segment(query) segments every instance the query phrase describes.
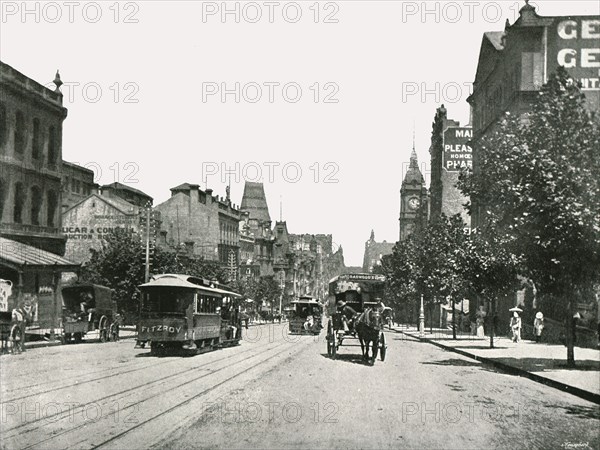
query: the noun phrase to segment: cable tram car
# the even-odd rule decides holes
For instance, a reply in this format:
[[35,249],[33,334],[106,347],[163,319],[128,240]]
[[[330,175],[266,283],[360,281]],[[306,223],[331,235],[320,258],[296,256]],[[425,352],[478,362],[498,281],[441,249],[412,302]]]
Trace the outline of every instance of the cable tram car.
[[291,305],[294,308],[289,317],[289,332],[292,334],[320,334],[322,328],[322,314],[323,310],[322,306],[317,300],[310,296],[301,296],[298,300],[291,301]]
[[239,299],[241,295],[222,288],[216,284],[204,279],[187,275],[175,274],[154,275],[149,282],[140,286],[143,297],[138,332],[138,345],[142,347],[149,342],[152,354],[159,354],[171,351],[195,354],[212,349],[239,344],[242,336]]

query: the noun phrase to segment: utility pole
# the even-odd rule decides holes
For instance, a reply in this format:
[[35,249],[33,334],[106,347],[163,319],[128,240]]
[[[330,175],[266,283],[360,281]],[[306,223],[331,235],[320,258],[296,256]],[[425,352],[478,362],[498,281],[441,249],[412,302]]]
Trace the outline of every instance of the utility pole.
[[424,338],[425,334],[424,328],[425,326],[425,317],[424,312],[423,295],[421,294],[420,300],[419,321],[419,336]]
[[148,283],[150,276],[150,226],[151,228],[150,219],[150,214],[151,210],[149,204],[146,207],[146,217],[145,250],[145,282]]
[[280,289],[281,289],[280,293],[279,310],[279,314],[282,315],[282,302],[283,294],[285,287],[285,273],[282,269],[282,271],[280,271]]

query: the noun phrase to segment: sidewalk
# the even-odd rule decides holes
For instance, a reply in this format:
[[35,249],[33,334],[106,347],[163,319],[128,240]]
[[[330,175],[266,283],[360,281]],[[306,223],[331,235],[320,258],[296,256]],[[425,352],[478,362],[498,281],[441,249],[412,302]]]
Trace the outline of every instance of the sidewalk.
[[467,335],[457,335],[456,341],[452,337],[452,331],[445,329],[433,329],[433,334],[426,329],[425,337],[421,338],[416,328],[412,327],[400,326],[391,328],[395,331],[420,340],[425,341],[437,346],[492,365],[504,371],[529,378],[533,380],[578,396],[590,401],[600,404],[600,350],[576,347],[575,351],[576,369],[568,368],[566,364],[566,347],[561,345],[554,345],[522,340],[516,344],[509,338],[502,336],[494,338],[494,350],[489,347],[490,337],[483,338]]

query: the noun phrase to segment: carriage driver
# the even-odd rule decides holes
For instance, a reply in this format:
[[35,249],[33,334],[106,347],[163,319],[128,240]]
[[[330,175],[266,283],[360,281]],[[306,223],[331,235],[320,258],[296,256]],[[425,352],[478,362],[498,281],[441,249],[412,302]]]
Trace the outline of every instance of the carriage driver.
[[358,314],[353,308],[347,305],[347,303],[340,299],[337,303],[337,310],[342,316],[344,331],[347,332],[349,331],[349,323],[352,323]]

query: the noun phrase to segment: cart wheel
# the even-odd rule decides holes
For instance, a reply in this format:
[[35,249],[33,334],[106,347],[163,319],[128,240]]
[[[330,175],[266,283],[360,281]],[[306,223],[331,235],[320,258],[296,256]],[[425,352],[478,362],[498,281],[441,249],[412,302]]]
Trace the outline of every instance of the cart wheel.
[[335,336],[333,332],[333,329],[331,320],[328,321],[326,340],[327,342],[327,353],[329,357],[333,357],[335,352]]
[[12,344],[12,350],[13,354],[23,352],[24,344],[21,339],[22,335],[20,326],[18,324],[14,324],[11,328],[10,333],[10,340]]
[[82,342],[83,334],[79,332],[77,332],[73,334],[74,342],[76,343],[80,343]]
[[102,316],[99,322],[99,336],[100,342],[104,343],[108,341],[109,337],[109,328],[108,319],[106,316]]
[[380,357],[382,362],[385,361],[387,347],[384,333],[382,332],[380,336],[380,340],[379,344],[380,348]]

